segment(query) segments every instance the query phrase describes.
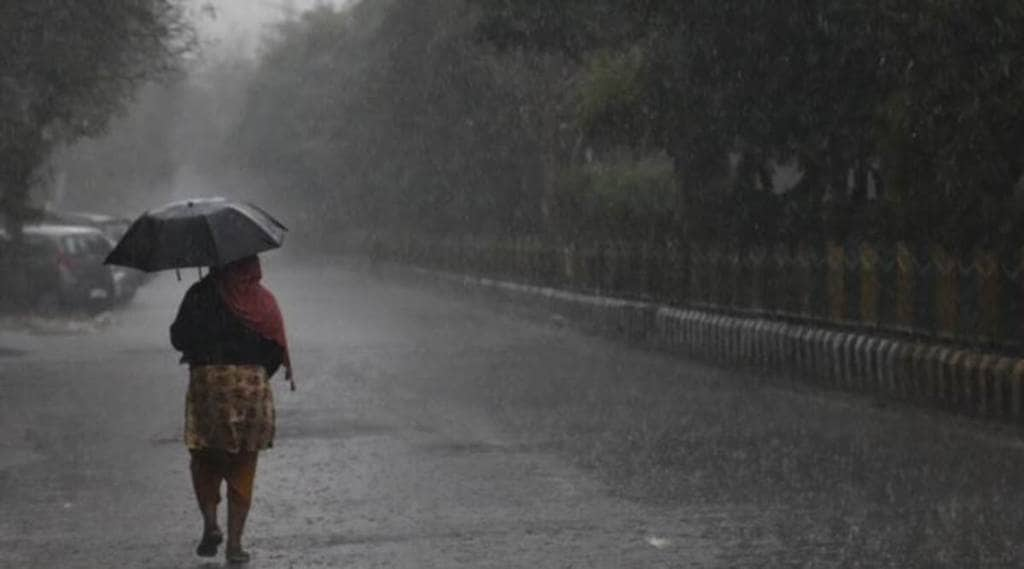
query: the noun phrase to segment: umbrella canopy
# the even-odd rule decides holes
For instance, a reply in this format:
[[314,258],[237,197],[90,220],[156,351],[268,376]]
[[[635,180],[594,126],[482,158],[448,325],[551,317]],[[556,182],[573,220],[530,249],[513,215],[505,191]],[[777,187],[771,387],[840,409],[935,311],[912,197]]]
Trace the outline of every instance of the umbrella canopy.
[[105,263],[140,269],[149,272],[178,268],[210,266],[220,266],[282,245],[287,228],[263,210],[251,204],[228,201],[222,198],[205,198],[175,202],[145,213],[133,223],[107,258]]

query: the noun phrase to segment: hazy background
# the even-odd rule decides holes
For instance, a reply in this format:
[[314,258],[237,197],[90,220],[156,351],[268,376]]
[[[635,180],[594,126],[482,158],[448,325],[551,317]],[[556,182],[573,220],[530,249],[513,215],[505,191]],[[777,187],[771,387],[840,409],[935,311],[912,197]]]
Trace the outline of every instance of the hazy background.
[[590,251],[609,247],[677,251],[679,242],[756,249],[800,242],[815,250],[826,241],[901,243],[923,253],[936,244],[961,253],[977,246],[1011,259],[1024,239],[1024,130],[1019,111],[1024,55],[1015,22],[1024,21],[1024,12],[1003,5],[983,10],[970,2],[937,2],[919,10],[879,10],[871,3],[830,2],[812,9],[797,1],[779,8],[745,3],[651,1],[645,11],[626,1],[389,0],[252,2],[191,0],[203,49],[189,57],[185,72],[143,88],[103,136],[65,147],[53,161],[39,193],[54,207],[131,215],[171,199],[214,194],[257,201],[332,248],[354,236],[398,249],[431,240],[493,243],[527,242],[556,251]]
[[191,0],[200,32],[205,40],[207,53],[225,52],[235,55],[246,53],[255,55],[268,30],[268,26],[281,21],[295,18],[299,13],[317,6],[340,6],[349,2],[340,0]]
[[81,140],[58,154],[49,171],[50,184],[39,188],[50,207],[132,216],[167,201],[193,196],[224,195],[264,202],[278,202],[271,191],[243,171],[225,164],[233,163],[232,139],[245,104],[248,85],[260,58],[263,46],[273,38],[282,23],[295,20],[302,12],[319,6],[336,7],[349,3],[344,0],[191,0],[190,12],[197,29],[201,46],[180,76],[144,87],[124,113],[114,119],[104,137]]

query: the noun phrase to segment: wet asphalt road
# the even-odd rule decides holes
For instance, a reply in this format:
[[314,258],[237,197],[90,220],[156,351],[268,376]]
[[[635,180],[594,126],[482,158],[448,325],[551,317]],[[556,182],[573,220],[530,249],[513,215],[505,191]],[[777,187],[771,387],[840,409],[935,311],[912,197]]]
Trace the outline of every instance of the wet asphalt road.
[[[271,259],[266,266],[268,284],[277,292],[289,324],[300,391],[291,394],[283,381],[277,381],[278,435],[276,447],[262,456],[247,537],[253,568],[372,567],[502,568],[851,567],[906,566],[907,559],[921,559],[921,566],[1015,566],[1020,551],[1012,539],[1020,495],[1006,493],[1020,473],[995,474],[998,484],[966,480],[948,487],[905,477],[918,463],[956,469],[961,449],[975,473],[1024,465],[1024,451],[1014,436],[933,414],[873,407],[869,402],[820,393],[764,387],[745,397],[750,406],[701,424],[700,417],[720,399],[744,393],[744,377],[591,338],[541,322],[500,314],[480,303],[340,269],[305,264],[285,270]],[[201,527],[192,499],[181,435],[186,373],[167,344],[167,327],[186,284],[165,275],[141,291],[133,305],[112,315],[110,322],[70,329],[47,322],[28,332],[9,322],[0,332],[0,567],[139,568],[218,567],[222,560],[204,561],[191,555]],[[792,460],[833,455],[837,439],[883,465],[868,476],[850,464],[832,480],[809,479],[816,491],[805,503],[791,504],[786,484],[762,485],[754,478],[785,476],[786,461],[762,463],[760,474],[731,475],[681,463],[676,468],[685,487],[714,489],[704,478],[730,479],[731,498],[651,500],[611,488],[608,480],[565,454],[562,446],[543,443],[552,437],[503,419],[475,388],[490,378],[550,380],[643,382],[660,373],[695,385],[671,410],[688,416],[694,458],[710,446],[721,465],[758,454],[752,447],[777,448],[791,435],[811,440]],[[943,546],[944,535],[972,536],[978,519],[994,519],[1000,541],[961,564]],[[937,516],[918,537],[908,538],[915,551],[886,551],[886,533],[869,531],[874,515],[891,525]],[[874,498],[875,491],[912,495],[919,485],[936,508],[885,509],[877,503],[920,504],[911,497]],[[751,412],[770,417],[763,429],[748,425]],[[820,535],[785,537],[820,526]],[[903,433],[891,438],[879,433],[881,428]],[[779,492],[779,496],[734,497]],[[844,495],[842,503],[821,497]],[[890,464],[894,483],[885,482]],[[767,516],[764,503],[777,504]]]

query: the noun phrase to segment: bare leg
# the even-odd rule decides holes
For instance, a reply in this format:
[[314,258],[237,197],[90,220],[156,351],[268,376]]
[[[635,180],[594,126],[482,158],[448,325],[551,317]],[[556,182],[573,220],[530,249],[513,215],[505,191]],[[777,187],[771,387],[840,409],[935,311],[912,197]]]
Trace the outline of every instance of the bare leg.
[[192,476],[192,480],[198,504],[203,520],[203,535],[197,550],[197,554],[204,557],[216,555],[217,547],[223,538],[217,522],[217,511],[220,500],[220,486],[224,478],[224,459],[214,451],[192,451],[190,467]]
[[248,560],[248,555],[242,548],[241,542],[247,517],[251,504],[254,479],[258,456],[258,452],[242,452],[229,456],[226,479],[228,487],[228,530],[226,552],[229,561],[243,562]]

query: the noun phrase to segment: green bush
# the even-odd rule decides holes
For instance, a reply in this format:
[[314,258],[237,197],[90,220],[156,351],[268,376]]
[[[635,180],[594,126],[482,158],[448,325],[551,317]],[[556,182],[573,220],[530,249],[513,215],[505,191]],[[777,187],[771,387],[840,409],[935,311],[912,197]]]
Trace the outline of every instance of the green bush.
[[605,162],[596,162],[561,172],[558,182],[555,213],[558,225],[567,229],[569,235],[580,238],[629,239],[651,239],[667,230],[676,214],[675,199],[677,194],[672,164],[663,154],[639,159],[623,159]]

